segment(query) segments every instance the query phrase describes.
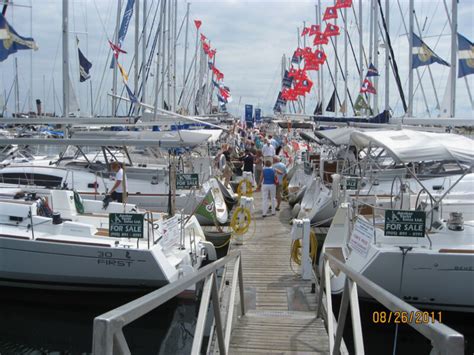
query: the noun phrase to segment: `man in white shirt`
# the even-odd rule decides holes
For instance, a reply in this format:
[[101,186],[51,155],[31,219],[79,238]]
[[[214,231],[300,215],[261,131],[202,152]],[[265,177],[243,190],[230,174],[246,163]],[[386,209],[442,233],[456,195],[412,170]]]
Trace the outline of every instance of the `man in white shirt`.
[[115,173],[115,183],[111,190],[110,189],[109,193],[113,201],[122,202],[123,202],[123,183],[124,177],[123,170],[120,163],[116,161],[115,161],[111,163],[111,168]]
[[272,163],[273,163],[273,158],[275,155],[275,149],[268,139],[265,139],[264,144],[264,145],[262,148],[262,154],[264,158],[264,162],[269,161]]

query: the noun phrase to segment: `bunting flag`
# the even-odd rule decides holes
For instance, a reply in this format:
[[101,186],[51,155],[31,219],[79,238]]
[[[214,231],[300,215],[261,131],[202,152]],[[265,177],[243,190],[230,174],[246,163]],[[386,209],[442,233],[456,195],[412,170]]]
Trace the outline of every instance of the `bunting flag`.
[[352,5],[352,0],[336,0],[335,8],[337,9],[346,8],[350,8]]
[[200,20],[194,20],[194,23],[197,29],[199,29],[201,27],[202,23],[202,21]]
[[300,64],[303,56],[304,52],[302,48],[297,48],[294,53],[292,57],[292,58],[291,62],[296,64]]
[[212,71],[216,77],[218,81],[219,81],[223,80],[224,76],[224,74],[219,71],[215,66],[213,66]]
[[119,70],[122,76],[124,82],[127,83],[128,83],[128,75],[127,73],[121,64],[117,62]]
[[199,215],[209,220],[214,221],[215,217],[215,202],[212,193],[211,189],[209,189],[207,193],[195,211],[195,215]]
[[115,59],[119,59],[118,58],[119,53],[123,53],[126,54],[127,52],[123,50],[118,46],[114,44],[114,43],[109,40],[109,44],[113,52]]
[[201,32],[200,37],[201,42],[208,40],[207,39],[207,37],[203,34]]
[[19,50],[32,49],[37,51],[38,48],[33,38],[25,37],[20,36],[9,24],[6,20],[4,16],[0,13],[0,62],[4,61],[9,55],[15,53]]
[[330,24],[332,23],[327,23],[324,33],[325,36],[328,37],[332,36],[336,36],[340,34],[339,29],[340,28],[336,25]]
[[286,104],[286,100],[282,98],[282,92],[280,91],[277,97],[277,99],[273,108],[274,113],[281,113],[282,111],[282,106],[285,106]]
[[309,78],[305,78],[302,80],[297,80],[294,86],[294,93],[295,91],[297,95],[303,96],[310,92],[313,85],[313,83]]
[[379,73],[376,67],[371,63],[370,64],[367,73],[366,77],[370,77],[379,76]]
[[319,70],[319,64],[315,61],[311,61],[307,60],[306,59],[304,69],[302,70],[308,71],[312,71],[310,70],[317,71]]
[[415,69],[421,66],[429,65],[433,63],[438,63],[447,66],[451,66],[447,62],[442,59],[437,55],[414,33],[412,33],[413,46],[412,57],[412,69]]
[[294,89],[289,88],[291,89],[283,89],[281,93],[281,98],[287,101],[297,101],[297,97],[298,95],[294,90]]
[[304,70],[300,69],[296,69],[292,67],[291,67],[289,71],[288,76],[294,78],[294,80],[302,80],[307,77],[305,73]]
[[322,115],[322,102],[318,102],[313,113],[313,115]]
[[354,107],[354,111],[356,116],[360,116],[363,112],[361,111],[369,110],[369,107],[362,94],[359,94],[355,102]]
[[332,7],[327,7],[324,14],[323,19],[323,21],[328,21],[326,20],[334,19],[338,18],[337,11],[336,7],[334,6]]
[[211,80],[213,85],[217,88],[221,87],[220,86],[220,84],[218,83],[213,79]]
[[[133,12],[135,0],[128,0],[127,3],[122,19],[118,35],[118,40],[116,46],[119,48],[121,48],[124,40],[127,33],[130,21],[133,15]],[[119,51],[118,53],[118,50],[114,59],[113,57],[110,66],[110,68],[114,68],[115,62],[118,58]]]
[[315,36],[314,40],[313,41],[313,45],[324,45],[328,44],[329,39],[328,38],[325,34],[325,33],[318,31]]
[[214,66],[213,62],[212,61],[208,61],[208,66],[209,70],[213,70]]
[[86,57],[84,56],[79,47],[78,48],[79,64],[80,82],[83,82],[90,78],[90,76],[89,71],[92,66],[92,63],[88,61]]
[[316,33],[321,31],[321,26],[319,25],[311,25],[309,32],[309,36],[312,36],[318,34]]
[[128,95],[131,102],[131,103],[135,104],[138,103],[138,99],[137,98],[133,93],[126,83],[124,83],[125,85],[126,90]]
[[203,41],[202,43],[202,47],[205,53],[208,54],[211,49],[210,44],[206,42]]
[[360,90],[360,93],[365,93],[376,94],[376,91],[371,81],[366,78],[363,83]]
[[458,33],[458,56],[459,60],[458,65],[459,66],[458,73],[458,78],[460,78],[474,73],[474,44],[465,37]]
[[228,103],[232,102],[232,98],[230,93],[230,89],[228,87],[224,86],[220,86],[219,88],[219,92],[220,96],[224,99],[226,103]]
[[327,57],[324,51],[320,50],[316,50],[315,53],[315,59],[316,63],[320,64],[324,64],[325,60],[326,62]]
[[216,52],[216,49],[212,49],[211,51],[210,49],[208,53],[207,53],[210,59],[211,59],[215,56]]
[[304,36],[310,33],[310,27],[304,27],[301,33],[301,36]]
[[334,90],[332,95],[330,99],[326,108],[326,111],[331,112],[335,112],[336,95],[336,91]]
[[340,107],[339,111],[341,112],[339,113],[343,113],[343,114],[347,112],[347,108],[346,101],[344,100]]
[[292,84],[293,80],[293,77],[289,76],[289,74],[288,70],[285,70],[284,76],[282,80],[282,87],[285,88],[290,88]]

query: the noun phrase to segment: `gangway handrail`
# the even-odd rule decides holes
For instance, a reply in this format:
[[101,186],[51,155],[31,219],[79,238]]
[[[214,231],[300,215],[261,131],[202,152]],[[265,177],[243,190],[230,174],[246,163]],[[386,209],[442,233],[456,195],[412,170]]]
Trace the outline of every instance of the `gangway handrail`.
[[[327,326],[329,337],[330,354],[339,354],[340,347],[349,303],[350,301],[355,354],[364,354],[362,330],[360,316],[357,286],[387,308],[391,312],[399,312],[407,315],[416,314],[421,311],[392,294],[339,260],[333,255],[326,253],[322,253],[323,266],[318,301],[317,317],[321,317],[322,311],[323,294],[326,289]],[[431,341],[433,348],[431,353],[443,355],[464,355],[464,336],[458,332],[439,322],[435,319],[431,322],[416,322],[416,317],[408,316],[406,323]],[[333,312],[331,296],[331,280],[330,269],[336,269],[345,274],[346,278],[336,327],[331,316]]]
[[234,260],[234,281],[232,279],[231,300],[235,299],[234,295],[239,282],[241,316],[245,315],[243,278],[240,251],[236,251],[220,259],[181,279],[108,312],[96,317],[93,323],[93,354],[100,355],[125,354],[131,354],[123,332],[123,327],[148,313],[200,281],[205,279],[191,353],[196,354],[200,353],[208,309],[209,302],[212,296],[213,313],[215,320],[219,349],[220,354],[227,354],[229,347],[232,322],[232,311],[228,315],[224,326],[222,319],[219,302],[216,271],[225,265]]

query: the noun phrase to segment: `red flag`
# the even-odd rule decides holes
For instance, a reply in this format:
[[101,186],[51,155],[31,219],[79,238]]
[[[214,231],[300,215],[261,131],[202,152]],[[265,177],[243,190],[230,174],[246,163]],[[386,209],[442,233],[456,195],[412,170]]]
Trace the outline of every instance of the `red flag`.
[[314,54],[315,54],[315,62],[319,64],[323,64],[326,60],[327,57],[326,56],[325,52],[321,50],[316,50]]
[[328,37],[332,36],[336,36],[340,34],[339,29],[340,28],[336,25],[330,24],[332,23],[327,23],[324,33],[325,36]]
[[288,75],[289,76],[294,78],[294,80],[302,80],[307,77],[306,76],[305,72],[301,69],[296,69],[292,67],[293,68],[290,68]]
[[298,80],[295,84],[294,89],[294,93],[295,91],[297,95],[304,96],[305,94],[310,92],[313,85],[313,83],[309,78],[305,78],[301,80]]
[[202,21],[200,20],[194,20],[195,25],[198,30],[201,26],[202,24]]
[[348,8],[352,6],[352,0],[336,0],[335,8],[338,9],[344,8]]
[[311,25],[309,33],[309,36],[315,35],[316,33],[320,31],[320,25]]
[[203,34],[201,32],[200,36],[200,39],[202,42],[206,40],[208,38]]
[[317,62],[313,61],[305,61],[305,63],[304,70],[307,71],[313,70],[318,71],[319,69],[319,64]]
[[118,58],[119,53],[124,53],[126,54],[127,52],[123,50],[117,45],[116,45],[112,42],[110,40],[108,41],[110,46],[113,51],[114,56],[117,60]]
[[288,101],[296,101],[298,96],[294,89],[283,89],[281,93],[281,98],[282,98]]
[[325,13],[323,17],[323,21],[328,21],[326,20],[334,19],[338,18],[337,11],[336,7],[334,6],[332,7],[327,7],[325,11]]
[[328,40],[327,36],[323,33],[319,31],[318,31],[313,41],[313,45],[317,45],[328,44]]
[[376,94],[376,91],[372,83],[366,78],[363,83],[360,90],[360,93],[367,93]]
[[216,53],[216,49],[212,49],[211,51],[210,49],[208,53],[207,53],[210,59],[212,59]]
[[302,31],[301,36],[303,36],[307,35],[310,31],[310,27],[304,27]]
[[208,54],[211,48],[209,44],[205,42],[202,42],[202,46],[205,53]]

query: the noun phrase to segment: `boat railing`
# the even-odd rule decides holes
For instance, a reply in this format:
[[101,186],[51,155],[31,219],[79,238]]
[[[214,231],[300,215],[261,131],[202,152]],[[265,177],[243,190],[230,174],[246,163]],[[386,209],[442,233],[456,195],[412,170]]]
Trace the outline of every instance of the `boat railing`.
[[[100,355],[125,354],[131,354],[123,330],[126,325],[138,319],[199,282],[204,280],[204,283],[191,353],[198,354],[201,350],[210,301],[212,301],[213,314],[216,328],[217,338],[220,354],[227,354],[230,343],[235,297],[238,282],[240,297],[240,314],[245,316],[243,275],[240,250],[203,267],[199,270],[146,295],[99,316],[94,319],[93,328],[93,354]],[[228,312],[224,324],[221,312],[218,288],[217,271],[233,261],[233,275]]]
[[[464,339],[463,335],[441,323],[428,312],[423,312],[400,299],[365,277],[349,266],[342,262],[335,256],[325,252],[322,256],[323,265],[318,300],[317,316],[320,317],[324,307],[327,315],[333,315],[331,292],[331,269],[335,272],[342,272],[345,276],[345,283],[337,321],[330,316],[325,317],[329,338],[330,354],[339,354],[349,303],[350,305],[355,354],[364,354],[363,338],[359,306],[358,287],[388,309],[386,313],[401,319],[400,323],[409,325],[429,340],[433,348],[431,353],[443,355],[464,355]],[[419,315],[426,317],[428,321],[419,321]],[[325,297],[325,304],[322,302]]]

